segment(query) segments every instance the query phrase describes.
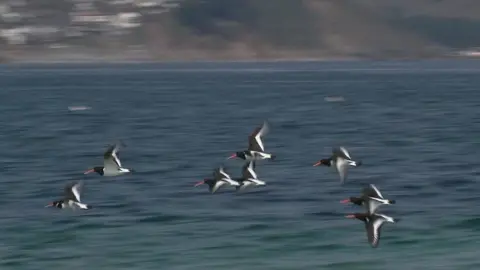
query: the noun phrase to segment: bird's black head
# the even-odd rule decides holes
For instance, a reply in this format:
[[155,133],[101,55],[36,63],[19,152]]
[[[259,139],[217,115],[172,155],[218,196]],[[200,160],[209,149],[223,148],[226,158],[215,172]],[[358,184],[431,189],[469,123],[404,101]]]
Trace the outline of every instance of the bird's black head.
[[98,166],[96,167],[95,167],[85,172],[84,174],[88,174],[94,172],[95,172],[102,176],[104,175],[104,170],[103,172],[104,167]]
[[244,151],[242,152],[236,152],[236,155],[237,157],[242,159],[246,159],[246,152]]
[[244,152],[237,152],[229,157],[228,159],[235,158],[237,157],[244,160],[246,159],[246,151],[242,151]]
[[360,205],[360,207],[363,203],[365,201],[361,198],[353,197],[351,197],[349,198],[351,203],[358,205]]
[[60,201],[56,201],[52,202],[45,207],[53,207],[62,208],[63,206],[63,201],[59,200]]
[[396,200],[389,200],[389,203],[392,204],[396,204]]
[[205,184],[206,184],[210,187],[213,187],[215,185],[216,181],[213,179],[206,179],[204,180]]

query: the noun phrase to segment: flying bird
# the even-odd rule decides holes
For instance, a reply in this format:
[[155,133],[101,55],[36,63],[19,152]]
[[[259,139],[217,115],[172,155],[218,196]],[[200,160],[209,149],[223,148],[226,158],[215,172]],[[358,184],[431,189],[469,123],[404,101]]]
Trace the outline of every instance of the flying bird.
[[367,233],[367,237],[370,244],[375,249],[379,244],[381,233],[381,229],[385,222],[390,223],[395,223],[399,220],[382,214],[372,214],[372,215],[365,213],[355,213],[345,216],[348,218],[355,218],[360,220],[364,222]]
[[253,133],[249,136],[248,141],[249,139],[249,145],[247,150],[239,152],[237,152],[226,159],[239,158],[247,161],[258,160],[262,160],[266,159],[273,160],[277,157],[275,155],[265,152],[265,147],[261,137],[265,136],[268,133],[269,129],[268,123],[265,120],[262,126],[255,129]]
[[351,197],[347,199],[341,201],[341,203],[351,203],[362,206],[362,205],[366,207],[366,209],[369,214],[373,214],[381,205],[390,204],[394,204],[397,202],[394,200],[385,199],[376,186],[370,183],[369,187],[364,188],[361,197]]
[[82,182],[76,182],[78,183],[67,184],[64,190],[64,198],[61,200],[54,201],[47,205],[46,207],[55,207],[63,209],[65,208],[78,209],[76,208],[83,209],[89,209],[93,208],[89,205],[85,204],[81,202],[81,194],[83,185]]
[[220,168],[215,169],[213,173],[213,178],[207,178],[199,182],[194,185],[195,187],[204,184],[208,185],[210,193],[214,193],[221,187],[225,185],[236,186],[240,186],[240,184],[236,181],[231,178],[229,174],[226,173],[223,167],[218,167]]
[[123,143],[116,143],[108,148],[104,154],[104,166],[97,166],[91,169],[87,170],[84,174],[88,174],[94,172],[95,172],[102,176],[117,176],[122,175],[133,172],[135,171],[131,169],[123,168],[120,160],[118,156],[120,147],[120,144],[123,146],[125,145]]
[[333,148],[331,157],[327,159],[322,159],[313,165],[314,166],[324,165],[329,167],[334,166],[339,175],[341,184],[343,184],[347,177],[348,166],[352,166],[356,167],[362,165],[362,161],[353,161],[348,151],[343,147],[339,147],[337,148]]
[[243,167],[242,168],[242,176],[238,181],[241,185],[236,187],[237,191],[242,191],[250,187],[259,186],[264,186],[267,184],[263,181],[258,179],[256,172],[254,171],[255,167],[255,161],[247,161]]

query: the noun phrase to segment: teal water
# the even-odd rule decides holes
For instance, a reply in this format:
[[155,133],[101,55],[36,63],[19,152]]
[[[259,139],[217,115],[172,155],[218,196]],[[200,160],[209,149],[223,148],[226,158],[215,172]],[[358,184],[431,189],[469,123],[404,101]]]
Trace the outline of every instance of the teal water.
[[[143,269],[187,270],[192,269],[276,269],[389,269],[477,269],[480,265],[477,248],[480,237],[478,162],[480,122],[480,63],[444,61],[406,62],[249,63],[205,63],[94,65],[25,65],[0,67],[0,123],[2,176],[0,180],[0,269],[11,269]],[[233,176],[238,176],[243,162],[224,158],[247,147],[247,135],[265,119],[269,120],[271,129],[265,140],[266,148],[277,155],[277,161],[258,164],[256,173],[269,185],[244,194],[237,194],[228,188],[212,195],[203,187],[192,187],[197,181],[210,176],[214,167],[223,164]],[[339,204],[340,200],[357,194],[368,183],[376,184],[385,196],[397,200],[397,205],[381,207],[382,213],[401,219],[400,223],[384,225],[379,248],[370,248],[361,221],[344,219],[344,215],[363,208]],[[82,174],[86,169],[101,164],[104,147],[120,138],[128,145],[121,152],[123,166],[137,169],[137,174],[113,178]],[[342,186],[332,168],[311,167],[320,158],[328,157],[332,146],[345,145],[354,158],[362,160],[365,165],[350,170],[347,182]],[[51,201],[61,198],[65,183],[82,179],[85,184],[83,200],[95,207],[89,211],[64,211],[43,207]],[[69,111],[67,106],[89,106],[91,110]],[[343,97],[344,101],[328,102],[327,97]]]

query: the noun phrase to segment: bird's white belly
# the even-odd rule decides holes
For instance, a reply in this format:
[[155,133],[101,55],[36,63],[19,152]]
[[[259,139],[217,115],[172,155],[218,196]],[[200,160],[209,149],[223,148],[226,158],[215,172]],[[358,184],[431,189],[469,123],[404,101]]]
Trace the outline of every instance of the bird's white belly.
[[261,152],[253,151],[252,152],[252,156],[248,156],[247,159],[248,161],[255,160],[260,160],[267,159],[271,158],[271,154]]
[[116,176],[121,174],[121,172],[119,171],[104,171],[104,176]]
[[70,200],[68,200],[67,205],[69,208],[75,209],[76,207],[76,205],[74,201]]
[[257,186],[263,186],[267,184],[263,181],[258,179],[254,179],[253,181],[252,179],[253,184]]
[[82,209],[88,209],[87,205],[82,203],[71,200],[68,200],[67,204],[66,202],[66,207],[70,208],[74,210],[79,209],[79,208]]
[[125,174],[129,172],[130,171],[123,169],[119,169],[121,170],[104,170],[104,176],[116,176]]
[[251,181],[244,181],[240,187],[239,188],[240,191],[243,191],[247,189],[252,186],[253,186]]
[[250,189],[256,186],[264,186],[265,184],[265,182],[257,179],[254,179],[250,180],[244,181],[242,185],[239,189],[241,191],[248,189]]

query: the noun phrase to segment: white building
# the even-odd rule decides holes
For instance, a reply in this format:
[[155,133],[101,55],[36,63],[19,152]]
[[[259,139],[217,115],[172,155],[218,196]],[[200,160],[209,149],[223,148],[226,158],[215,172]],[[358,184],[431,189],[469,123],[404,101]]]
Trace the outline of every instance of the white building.
[[126,13],[120,13],[115,16],[112,16],[112,19],[111,24],[116,27],[121,28],[133,28],[141,26],[140,20],[141,16],[139,13],[133,12],[130,12]]
[[27,40],[27,36],[30,32],[31,31],[29,27],[17,27],[19,28],[5,29],[1,30],[0,32],[0,36],[4,39],[5,39],[8,44],[13,45],[21,45],[26,44]]

